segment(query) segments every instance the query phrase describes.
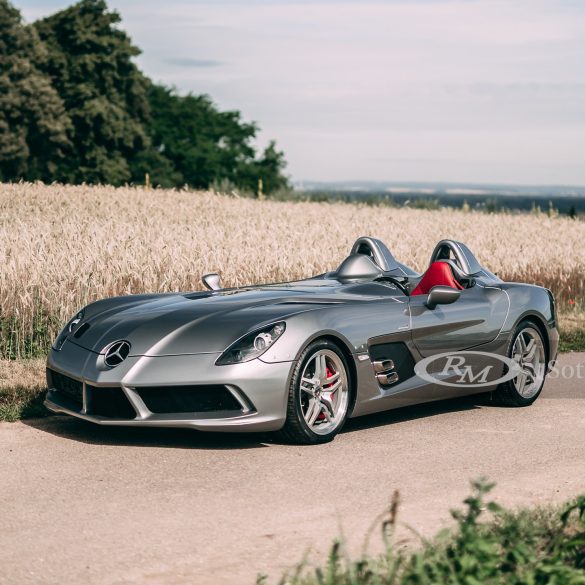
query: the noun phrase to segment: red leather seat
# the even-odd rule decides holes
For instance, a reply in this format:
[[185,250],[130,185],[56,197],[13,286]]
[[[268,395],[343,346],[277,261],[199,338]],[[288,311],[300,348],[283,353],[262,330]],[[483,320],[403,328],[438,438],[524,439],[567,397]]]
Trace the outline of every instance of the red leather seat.
[[445,262],[434,262],[429,267],[416,287],[412,292],[410,296],[428,294],[434,286],[448,286],[460,290],[464,288],[455,278],[451,266]]

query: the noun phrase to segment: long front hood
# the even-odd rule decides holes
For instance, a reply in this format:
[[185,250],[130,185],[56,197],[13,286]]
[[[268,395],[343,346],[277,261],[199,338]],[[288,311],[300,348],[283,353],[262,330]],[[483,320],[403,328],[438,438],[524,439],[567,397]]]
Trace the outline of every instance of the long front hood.
[[86,321],[90,326],[78,339],[71,335],[68,341],[97,353],[102,353],[109,344],[117,340],[128,340],[131,345],[130,355],[140,356],[144,355],[155,356],[222,352],[238,338],[250,331],[297,313],[316,309],[328,303],[326,299],[306,298],[293,291],[261,291],[216,295],[203,293],[190,295],[164,295],[133,301],[132,297],[118,299],[119,303],[110,302],[104,310],[92,315],[90,305]]

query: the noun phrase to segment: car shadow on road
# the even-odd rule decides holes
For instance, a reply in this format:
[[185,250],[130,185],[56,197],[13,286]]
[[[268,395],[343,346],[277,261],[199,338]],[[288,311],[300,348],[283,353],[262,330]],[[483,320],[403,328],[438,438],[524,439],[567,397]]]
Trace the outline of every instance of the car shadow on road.
[[398,408],[348,420],[341,433],[349,433],[377,427],[384,426],[451,413],[478,409],[488,407],[491,405],[488,398],[483,395],[475,395],[449,399]]
[[[45,418],[22,420],[24,424],[37,430],[67,439],[89,444],[144,447],[211,450],[234,450],[264,448],[274,444],[284,444],[276,433],[231,433],[203,432],[189,429],[151,428],[101,426],[71,417],[59,415],[53,415]],[[419,419],[460,411],[472,410],[490,404],[481,396],[471,396],[405,407],[348,420],[342,431],[342,434]]]
[[87,444],[163,448],[212,450],[249,449],[267,447],[270,438],[267,434],[255,433],[210,433],[187,429],[101,426],[71,417],[60,415],[52,415],[45,418],[22,420],[23,424],[65,439],[77,441]]

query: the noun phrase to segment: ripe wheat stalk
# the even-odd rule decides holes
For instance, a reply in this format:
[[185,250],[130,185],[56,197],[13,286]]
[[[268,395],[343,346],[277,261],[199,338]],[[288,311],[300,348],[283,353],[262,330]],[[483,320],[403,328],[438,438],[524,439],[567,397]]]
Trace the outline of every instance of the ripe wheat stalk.
[[433,211],[337,203],[282,202],[240,199],[207,192],[54,185],[13,184],[0,186],[0,328],[0,357],[33,356],[43,352],[64,322],[80,307],[93,300],[109,296],[143,292],[189,291],[202,288],[200,277],[204,272],[219,271],[226,286],[299,279],[335,268],[348,253],[355,238],[365,234],[383,239],[399,260],[423,272],[436,242],[446,237],[463,241],[475,252],[481,262],[504,279],[540,284],[553,290],[561,307],[570,303],[582,304],[585,297],[585,223],[572,219],[529,214],[488,214],[445,209]]

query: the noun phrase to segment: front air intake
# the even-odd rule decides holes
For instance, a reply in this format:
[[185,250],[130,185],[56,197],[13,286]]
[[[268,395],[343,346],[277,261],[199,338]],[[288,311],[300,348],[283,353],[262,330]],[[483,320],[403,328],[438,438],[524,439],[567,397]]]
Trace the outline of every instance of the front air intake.
[[115,419],[131,420],[136,418],[136,412],[121,387],[97,387],[86,384],[87,404],[87,413],[93,415]]
[[83,407],[83,383],[80,381],[55,371],[47,368],[46,372],[48,388],[56,391],[60,394],[80,407]]
[[220,385],[201,385],[199,386],[184,386],[148,387],[136,388],[136,391],[150,411],[157,414],[210,412],[217,411],[242,411],[242,406],[226,386]]

